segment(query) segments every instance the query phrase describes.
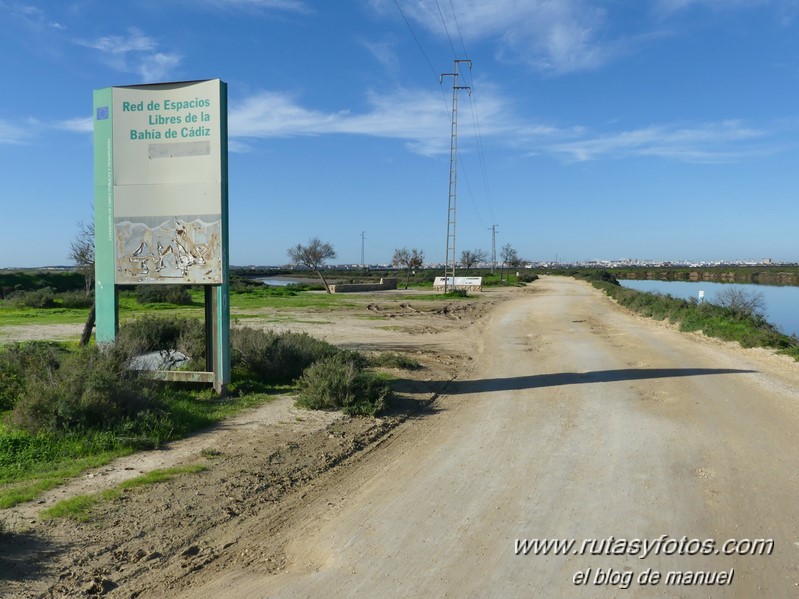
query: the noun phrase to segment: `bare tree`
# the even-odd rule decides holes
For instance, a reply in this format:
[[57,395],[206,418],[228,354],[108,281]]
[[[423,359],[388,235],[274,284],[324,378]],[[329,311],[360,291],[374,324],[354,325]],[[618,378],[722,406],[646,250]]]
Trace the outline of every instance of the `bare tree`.
[[487,253],[483,250],[477,249],[475,250],[464,250],[461,255],[461,262],[467,272],[473,266],[481,262],[484,262],[487,258]]
[[717,292],[715,296],[715,303],[730,310],[737,315],[749,318],[762,318],[765,313],[765,298],[763,293],[748,290],[738,287],[729,287]]
[[336,257],[336,253],[333,247],[330,243],[323,242],[317,237],[310,239],[307,245],[298,244],[294,247],[288,249],[287,253],[293,265],[304,266],[316,272],[320,277],[328,294],[331,293],[330,288],[322,272],[322,268],[325,262]]
[[84,278],[84,285],[86,296],[90,293],[94,282],[95,272],[95,236],[94,223],[93,220],[88,223],[81,221],[77,222],[78,231],[73,241],[71,242],[69,256],[78,271]]
[[409,251],[407,248],[395,249],[391,264],[396,267],[406,269],[406,278],[405,289],[408,289],[411,271],[422,267],[424,263],[424,254],[423,250],[418,250],[414,248]]
[[510,243],[507,243],[501,248],[500,252],[500,256],[502,261],[501,266],[501,272],[500,281],[504,280],[503,279],[503,273],[505,265],[509,265],[518,264],[519,258],[516,250],[512,247]]
[[[78,271],[84,278],[84,289],[87,297],[90,293],[95,280],[95,237],[94,220],[87,223],[81,221],[77,224],[78,231],[70,246],[69,256]],[[88,344],[95,324],[96,314],[96,299],[92,305],[83,329],[79,343],[82,347]]]

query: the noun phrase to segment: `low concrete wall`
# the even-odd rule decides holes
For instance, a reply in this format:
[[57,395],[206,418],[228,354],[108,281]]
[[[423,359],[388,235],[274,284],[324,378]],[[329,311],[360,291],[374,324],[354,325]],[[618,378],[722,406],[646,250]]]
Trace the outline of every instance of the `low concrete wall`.
[[397,278],[381,278],[379,284],[344,284],[330,285],[331,293],[366,292],[388,290],[392,290],[397,288]]
[[461,290],[475,292],[482,292],[482,277],[453,277],[436,277],[434,281],[434,290],[443,292],[445,280],[448,280],[447,290]]

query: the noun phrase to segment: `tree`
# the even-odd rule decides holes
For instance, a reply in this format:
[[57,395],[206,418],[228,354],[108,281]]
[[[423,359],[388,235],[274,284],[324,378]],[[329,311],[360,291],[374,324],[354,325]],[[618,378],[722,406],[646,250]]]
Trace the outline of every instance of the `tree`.
[[716,293],[715,299],[715,303],[723,307],[728,309],[737,315],[746,318],[762,318],[765,313],[765,296],[760,292],[746,290],[739,287],[728,287]]
[[423,250],[418,250],[414,248],[409,251],[407,248],[395,249],[392,261],[392,265],[398,268],[406,268],[406,278],[405,289],[408,289],[411,271],[422,267],[424,263],[424,254]]
[[510,243],[506,243],[501,249],[500,252],[500,256],[502,261],[501,266],[501,272],[500,281],[504,280],[503,279],[503,273],[505,264],[511,265],[519,262],[517,251],[512,247]]
[[464,250],[461,255],[461,262],[467,272],[473,266],[481,262],[484,262],[487,258],[487,253],[479,249],[474,250]]
[[304,266],[316,272],[320,277],[328,294],[331,293],[330,288],[322,272],[322,268],[325,262],[336,257],[336,253],[333,247],[330,243],[324,243],[317,237],[310,239],[307,245],[298,244],[294,247],[288,249],[287,253],[292,263],[296,266]]
[[[88,297],[94,284],[95,274],[95,238],[94,221],[87,223],[81,221],[77,224],[78,231],[70,246],[69,258],[73,261],[78,272],[83,275],[85,292]],[[79,344],[83,346],[88,344],[95,324],[96,314],[96,301],[93,302],[82,332]]]
[[84,278],[85,292],[88,296],[94,283],[95,267],[95,238],[94,224],[93,220],[87,224],[82,221],[77,222],[78,231],[73,241],[71,242],[69,256],[78,271]]

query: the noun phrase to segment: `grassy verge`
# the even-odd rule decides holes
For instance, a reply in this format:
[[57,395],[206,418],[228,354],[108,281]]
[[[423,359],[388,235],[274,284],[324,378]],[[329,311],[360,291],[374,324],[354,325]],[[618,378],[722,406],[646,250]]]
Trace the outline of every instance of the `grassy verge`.
[[77,324],[85,322],[88,315],[88,309],[70,308],[30,308],[8,307],[4,306],[0,302],[0,326],[28,325],[47,324]]
[[112,488],[96,493],[80,495],[59,502],[42,512],[41,517],[45,519],[66,518],[85,523],[91,519],[92,509],[101,502],[113,500],[121,496],[124,491],[139,487],[151,485],[170,480],[181,474],[194,474],[207,470],[204,465],[191,465],[182,467],[177,467],[152,471],[139,477],[124,482]]
[[[77,431],[68,433],[44,432],[35,434],[0,426],[0,509],[6,509],[31,500],[86,470],[104,465],[115,459],[142,449],[152,448],[169,441],[179,439],[238,413],[244,409],[257,406],[273,400],[275,396],[262,393],[253,393],[225,400],[217,400],[184,390],[173,389],[164,394],[162,411],[156,422],[147,428],[124,422],[108,431]],[[285,387],[275,389],[283,391]]]
[[[231,291],[231,309],[238,313],[239,319],[258,315],[245,312],[265,308],[281,310],[301,309],[323,312],[350,309],[358,305],[346,296],[291,288],[271,288],[264,286]],[[8,301],[0,300],[0,326],[31,325],[81,324],[86,321],[89,311],[89,307],[63,307],[57,295],[53,307],[27,307]],[[204,295],[202,291],[192,289],[188,292],[192,303],[178,305],[165,302],[139,303],[133,291],[121,291],[119,298],[120,321],[123,322],[149,314],[166,314],[177,317],[201,317],[203,309]]]
[[774,326],[758,316],[746,316],[724,307],[707,302],[700,303],[695,300],[685,300],[662,294],[642,292],[622,287],[606,280],[590,280],[593,286],[603,291],[619,304],[640,314],[658,320],[668,319],[671,323],[678,324],[681,331],[697,331],[709,336],[728,341],[736,341],[743,347],[761,347],[770,348],[799,360],[799,341],[778,331]]
[[298,291],[288,288],[276,288],[262,287],[240,292],[231,292],[231,308],[239,311],[266,308],[281,310],[301,309],[306,310],[329,311],[352,308],[358,306],[352,299],[340,294],[330,294],[322,292],[304,291]]

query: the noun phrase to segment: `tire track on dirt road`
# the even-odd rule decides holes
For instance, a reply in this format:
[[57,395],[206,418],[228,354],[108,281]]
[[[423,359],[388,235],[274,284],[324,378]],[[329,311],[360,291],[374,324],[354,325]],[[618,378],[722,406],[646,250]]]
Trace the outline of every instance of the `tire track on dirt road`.
[[[648,597],[795,597],[799,591],[799,448],[794,440],[799,429],[799,375],[795,366],[773,357],[706,340],[627,314],[585,283],[548,276],[535,283],[539,291],[498,305],[486,325],[469,374],[449,384],[434,413],[369,457],[298,511],[284,532],[286,567],[275,574],[231,565],[193,578],[182,596],[249,597],[514,597],[518,596],[587,597],[643,596]],[[610,539],[661,541],[661,549],[647,554],[608,554],[607,547],[588,544],[595,554],[571,550],[565,555],[515,555],[517,539]],[[683,553],[696,553],[692,540],[774,539],[772,555],[666,554],[663,538],[683,540]],[[638,585],[635,578],[648,569],[659,572],[725,572],[733,581],[726,585]],[[602,584],[597,570],[617,572],[616,584]],[[589,570],[585,586],[573,584],[575,573]]]

